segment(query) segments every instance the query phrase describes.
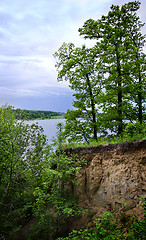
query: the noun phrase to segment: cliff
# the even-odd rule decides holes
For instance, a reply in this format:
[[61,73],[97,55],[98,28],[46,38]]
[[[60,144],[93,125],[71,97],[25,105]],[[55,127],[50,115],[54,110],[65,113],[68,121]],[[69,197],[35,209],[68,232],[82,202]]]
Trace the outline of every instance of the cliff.
[[[68,149],[64,150],[65,154],[68,156],[76,154],[74,158],[77,162],[80,159],[86,159],[87,164],[84,165],[79,172],[74,175],[80,184],[76,185],[69,183],[65,186],[73,193],[78,196],[78,203],[82,208],[87,210],[86,214],[83,216],[70,217],[67,222],[62,219],[62,221],[51,237],[48,232],[48,238],[44,239],[56,239],[60,236],[67,236],[73,229],[90,228],[95,228],[95,221],[100,214],[111,210],[119,219],[118,211],[123,208],[123,203],[127,204],[126,205],[125,211],[132,215],[134,213],[140,219],[143,215],[143,210],[139,204],[141,196],[146,196],[146,186],[145,182],[146,178],[146,141],[142,141],[137,141],[130,143],[116,144],[100,145],[102,146],[84,148]],[[28,238],[30,229],[35,223],[35,218],[33,218],[15,235],[15,239],[39,239],[41,238],[36,238],[39,231],[34,232],[33,238]]]
[[[76,178],[80,184],[74,186],[73,191],[78,197],[78,201],[81,206],[89,210],[90,216],[93,215],[93,218],[107,210],[115,211],[121,209],[124,202],[127,206],[126,207],[127,211],[135,213],[140,216],[142,210],[139,206],[140,197],[146,195],[146,141],[145,140],[141,141],[136,141],[132,143],[114,144],[107,145],[103,145],[96,147],[83,148],[71,149],[66,149],[65,151],[67,155],[73,154],[77,154],[78,158],[82,157],[87,159],[88,165],[82,168],[80,172],[76,174]],[[92,225],[87,216],[86,216],[73,223],[71,228],[79,228],[84,226],[89,227]]]

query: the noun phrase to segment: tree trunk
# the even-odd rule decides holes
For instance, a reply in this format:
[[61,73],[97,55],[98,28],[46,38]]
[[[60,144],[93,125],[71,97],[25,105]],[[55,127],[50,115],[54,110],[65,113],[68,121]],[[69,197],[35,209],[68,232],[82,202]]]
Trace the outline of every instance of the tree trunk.
[[141,72],[140,66],[138,53],[136,53],[137,66],[138,72],[138,81],[139,79],[138,84],[139,84],[138,89],[138,119],[140,123],[141,125],[142,123],[142,92],[141,94],[142,89],[141,85],[142,81]]
[[[138,119],[141,125],[142,123],[142,92],[141,94],[142,89],[141,85],[142,81],[141,71],[141,67],[139,61],[140,55],[136,50],[136,59],[137,63],[136,61],[136,66],[138,70],[138,77],[139,83],[138,81],[139,86],[138,87],[138,92],[137,90],[138,94]],[[131,38],[136,49],[137,47],[138,49],[138,46],[134,38],[132,36]]]
[[139,71],[139,82],[138,97],[138,119],[140,123],[141,125],[142,123],[142,103],[141,88],[141,75]]
[[122,114],[122,88],[121,73],[120,58],[118,50],[118,46],[116,44],[116,50],[117,66],[118,80],[117,85],[118,83],[118,135],[121,135],[123,131],[123,127]]
[[95,107],[94,96],[93,95],[91,86],[88,74],[86,74],[87,85],[88,85],[90,97],[91,103],[91,110],[92,108],[91,113],[92,111],[93,130],[94,139],[97,141],[97,134],[96,119]]

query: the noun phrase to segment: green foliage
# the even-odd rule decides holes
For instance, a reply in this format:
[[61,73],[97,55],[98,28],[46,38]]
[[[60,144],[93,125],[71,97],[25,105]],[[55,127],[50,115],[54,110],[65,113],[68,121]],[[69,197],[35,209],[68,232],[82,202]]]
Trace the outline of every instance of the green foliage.
[[136,215],[135,214],[131,220],[129,228],[127,230],[127,238],[125,239],[130,240],[130,239],[139,240],[145,240],[146,238],[146,197],[143,197],[142,195],[141,200],[142,201],[141,205],[144,210],[144,215],[142,219],[140,221]]
[[[78,215],[84,214],[85,210],[80,208],[77,204],[77,199],[74,193],[74,185],[79,183],[76,180],[75,175],[86,163],[86,159],[79,159],[75,156],[67,156],[63,154],[63,144],[65,141],[71,143],[73,142],[90,144],[93,143],[99,144],[112,141],[119,142],[145,138],[146,129],[146,125],[144,121],[145,113],[145,54],[143,53],[144,37],[141,33],[142,24],[136,14],[140,6],[139,0],[122,5],[121,7],[112,5],[111,9],[108,14],[95,21],[91,19],[87,20],[79,31],[85,38],[94,39],[97,41],[94,47],[90,48],[83,47],[75,47],[73,43],[67,44],[64,43],[58,51],[54,55],[57,60],[56,65],[58,72],[58,81],[69,80],[70,87],[74,92],[73,110],[68,110],[66,116],[66,122],[65,126],[59,123],[58,128],[57,139],[54,144],[58,146],[55,153],[51,147],[47,145],[47,140],[42,128],[35,124],[29,125],[15,119],[24,119],[47,118],[53,115],[58,116],[62,114],[48,111],[41,111],[15,110],[9,106],[0,107],[0,210],[1,214],[0,231],[0,239],[15,239],[16,233],[21,231],[23,227],[33,218],[33,222],[26,238],[31,239],[45,240],[59,237],[63,227],[67,224],[69,218]],[[145,239],[146,235],[145,213],[143,219],[139,220],[136,216],[131,218],[123,211],[117,221],[114,215],[108,212],[97,219],[95,229],[84,229],[70,233],[65,239]],[[145,202],[143,206],[145,209]]]
[[96,106],[96,100],[101,91],[101,81],[103,74],[100,68],[98,61],[99,49],[97,48],[87,48],[83,45],[80,49],[79,47],[76,48],[73,43],[67,44],[64,43],[54,55],[56,59],[56,65],[58,72],[58,81],[69,80],[70,88],[75,91],[73,95],[74,99],[73,105],[75,108],[75,110],[68,111],[66,115],[66,131],[65,133],[68,138],[70,135],[70,140],[74,139],[76,134],[76,140],[82,140],[82,137],[85,141],[89,142],[88,136],[90,130],[90,138],[97,140],[97,128],[96,117],[97,113]]
[[37,227],[38,233],[35,237],[35,239],[40,239],[40,235],[42,239],[48,239],[48,235],[51,239],[52,234],[56,236],[61,232],[62,227],[65,225],[68,218],[76,215],[80,215],[84,213],[84,210],[79,207],[76,202],[76,197],[73,191],[73,185],[78,183],[74,178],[74,174],[80,170],[81,166],[80,161],[75,161],[74,157],[69,157],[65,156],[59,151],[57,151],[57,154],[55,153],[50,154],[49,159],[48,165],[44,172],[42,186],[35,189],[34,194],[36,200],[34,206],[33,211],[35,216],[37,220]]
[[[41,239],[56,238],[64,234],[62,230],[66,225],[69,218],[78,215],[80,216],[85,213],[85,210],[80,208],[77,203],[77,199],[74,193],[74,185],[78,183],[75,177],[75,173],[79,172],[82,167],[87,163],[86,159],[80,159],[76,156],[67,156],[63,154],[63,144],[64,138],[62,130],[62,124],[58,124],[58,138],[56,142],[58,149],[55,153],[46,143],[46,137],[43,133],[43,130],[37,125],[30,126],[20,121],[16,120],[11,108],[8,106],[0,109],[0,207],[1,217],[3,220],[0,224],[0,238],[15,239],[16,233],[23,231],[23,227],[33,218],[35,219],[30,225],[27,236],[21,238],[30,240],[37,239]],[[129,226],[129,216],[123,211],[120,216],[121,226],[111,213],[107,213],[96,220],[96,228],[91,230],[87,229],[72,232],[66,239],[139,239],[138,235],[142,240],[145,233],[145,216],[142,221],[134,217]],[[127,131],[131,133],[131,127],[127,124]],[[141,125],[137,124],[138,132]],[[145,208],[145,202],[141,205]],[[124,227],[127,228],[125,233]]]
[[62,238],[58,238],[58,240],[71,240],[69,239],[80,240],[78,239],[86,240],[95,239],[93,238],[92,237],[92,231],[88,229],[84,229],[82,230],[81,228],[80,230],[76,231],[78,230],[73,230],[69,235],[68,237]]
[[[107,212],[104,214],[100,215],[98,219],[96,219],[96,225],[94,229],[86,229],[74,230],[70,233],[68,237],[62,238],[58,238],[58,240],[67,240],[74,239],[78,240],[82,239],[93,240],[102,240],[100,239],[107,240],[144,240],[146,236],[146,213],[144,213],[144,216],[140,221],[135,215],[130,217],[125,211],[125,205],[123,205],[123,207],[118,216],[114,216],[114,214]],[[142,198],[143,202],[142,203],[143,208],[145,209],[146,202],[146,198]]]
[[138,122],[134,123],[130,123],[126,124],[126,126],[124,130],[124,136],[128,138],[127,139],[133,140],[140,139],[146,136],[146,122],[144,122],[141,124]]
[[75,230],[70,233],[68,237],[64,238],[60,238],[57,240],[64,240],[75,239],[77,240],[82,239],[93,240],[102,239],[106,240],[111,239],[116,240],[120,239],[124,239],[123,236],[123,234],[118,226],[117,222],[113,216],[112,213],[106,212],[106,213],[100,216],[96,221],[96,227],[93,229],[80,229],[79,231]]
[[145,41],[145,36],[142,35],[141,30],[143,26],[136,13],[140,7],[140,1],[135,1],[122,5],[121,7],[112,5],[110,10],[107,15],[97,20],[90,19],[85,22],[82,28],[79,29],[80,35],[83,35],[85,39],[96,39],[96,44],[91,48],[87,48],[83,45],[82,47],[75,47],[73,43],[68,44],[64,43],[54,55],[56,59],[56,65],[58,73],[58,81],[68,80],[70,88],[74,90],[74,95],[73,110],[68,110],[66,117],[65,134],[69,142],[85,142],[89,143],[93,139],[97,141],[101,135],[116,135],[120,138],[124,132],[126,119],[131,122],[138,121],[142,124],[145,118],[145,85],[145,55],[143,52],[143,48]]
[[143,25],[139,20],[139,17],[136,16],[136,12],[140,6],[139,0],[122,5],[121,7],[112,5],[111,10],[107,15],[96,21],[90,19],[85,22],[82,28],[79,29],[80,35],[84,35],[87,38],[97,40],[97,47],[101,50],[100,59],[102,66],[103,64],[104,72],[107,74],[102,81],[104,88],[104,92],[102,98],[103,123],[106,122],[105,128],[113,131],[121,135],[124,128],[124,119],[131,120],[137,120],[142,124],[144,109],[145,81],[144,68],[145,70],[144,63],[145,54],[141,51],[145,41],[144,37],[140,32]]
[[33,189],[41,184],[42,174],[43,173],[47,158],[47,154],[50,152],[49,148],[46,144],[46,137],[43,133],[43,129],[34,124],[30,126],[20,121],[16,121],[11,107],[2,107],[0,110],[0,207],[1,217],[3,220],[0,225],[0,232],[1,236],[9,233],[13,233],[21,227],[22,223],[29,219],[29,215],[31,215],[33,201],[34,203]]
[[[107,134],[107,132],[106,131],[98,137],[98,141],[96,141],[92,139],[89,138],[89,142],[84,142],[83,139],[80,141],[75,142],[75,135],[74,138],[74,142],[71,136],[69,138],[68,137],[66,142],[63,142],[63,148],[74,148],[83,147],[98,146],[104,144],[110,144],[119,143],[130,142],[138,140],[145,140],[146,138],[146,124],[144,121],[141,125],[139,122],[132,123],[128,122],[130,123],[125,123],[125,127],[122,136],[118,136],[113,134]],[[65,129],[63,132],[65,135],[66,131],[66,127],[65,125]]]
[[[92,130],[90,121],[88,117],[79,110],[68,110],[65,116],[66,121],[64,129],[64,135],[67,140],[69,143],[71,142],[75,143],[80,142],[84,142],[89,143],[89,139],[91,138],[92,134]],[[81,120],[82,118],[82,122]]]
[[[3,220],[0,224],[0,238],[14,239],[16,232],[19,232],[24,225],[34,217],[35,217],[34,225],[32,223],[28,239],[47,239],[58,234],[61,230],[61,227],[66,224],[69,217],[83,214],[84,210],[79,207],[76,202],[76,196],[74,195],[73,188],[74,184],[78,184],[74,176],[80,169],[85,162],[78,160],[73,156],[67,157],[62,152],[62,125],[58,124],[58,140],[57,138],[58,149],[55,153],[51,147],[47,145],[47,141],[46,137],[43,133],[43,129],[37,125],[33,124],[31,126],[21,121],[16,120],[11,107],[7,106],[0,109],[0,207],[1,217]],[[33,232],[36,228],[36,233]]]

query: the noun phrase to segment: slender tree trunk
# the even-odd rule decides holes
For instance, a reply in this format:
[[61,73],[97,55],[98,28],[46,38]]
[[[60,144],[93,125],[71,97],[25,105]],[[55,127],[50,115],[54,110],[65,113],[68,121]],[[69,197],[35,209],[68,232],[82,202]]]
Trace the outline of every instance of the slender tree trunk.
[[92,111],[91,109],[92,114],[93,124],[93,132],[94,138],[97,142],[97,134],[96,119],[95,107],[94,96],[93,95],[91,86],[88,74],[86,74],[87,85],[88,85],[90,97],[91,103],[91,107]]
[[121,73],[120,58],[118,50],[118,46],[116,44],[116,50],[117,66],[118,80],[117,85],[118,83],[118,135],[121,135],[123,131],[123,127],[122,114],[122,88]]
[[139,82],[138,97],[138,119],[141,125],[142,123],[142,103],[141,88],[141,82],[142,78],[141,80],[141,75],[139,71]]
[[139,79],[138,84],[139,84],[138,89],[138,119],[140,123],[141,125],[142,123],[142,92],[141,94],[142,90],[141,83],[142,83],[142,79],[140,67],[139,58],[138,53],[136,53],[137,66],[138,72],[138,81]]
[[[142,92],[141,81],[142,83],[141,69],[139,61],[139,52],[136,52],[136,59],[137,63],[136,61],[136,66],[138,70],[138,76],[139,80],[138,84],[139,82],[138,91],[138,119],[141,125],[142,123],[142,95],[141,90]],[[138,48],[138,46],[133,36],[131,36],[131,38],[136,49]]]

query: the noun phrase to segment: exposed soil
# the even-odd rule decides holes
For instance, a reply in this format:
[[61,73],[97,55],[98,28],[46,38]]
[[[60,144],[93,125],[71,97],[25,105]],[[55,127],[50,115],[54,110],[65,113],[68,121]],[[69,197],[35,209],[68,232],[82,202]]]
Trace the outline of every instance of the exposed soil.
[[132,214],[136,214],[140,218],[143,214],[143,210],[139,205],[140,197],[146,195],[146,141],[144,140],[129,143],[102,145],[95,147],[70,149],[66,149],[65,152],[68,155],[77,154],[77,158],[85,157],[88,161],[88,166],[83,168],[76,176],[77,179],[80,183],[80,185],[74,187],[74,193],[78,195],[79,199],[78,201],[81,207],[88,209],[88,213],[85,216],[73,221],[70,226],[70,230],[75,228],[79,229],[83,227],[89,227],[89,228],[94,226],[94,221],[100,214],[105,212],[108,210],[115,212],[122,208],[123,203],[127,204],[126,205],[126,211]]

